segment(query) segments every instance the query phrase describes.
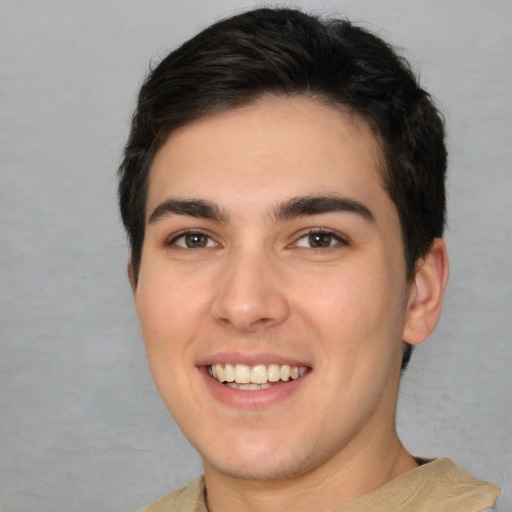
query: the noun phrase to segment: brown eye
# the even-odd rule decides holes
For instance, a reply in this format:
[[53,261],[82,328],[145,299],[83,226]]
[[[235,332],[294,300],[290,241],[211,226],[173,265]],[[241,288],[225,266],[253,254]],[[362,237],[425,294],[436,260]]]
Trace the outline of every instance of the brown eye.
[[191,234],[185,235],[184,239],[185,243],[188,248],[201,248],[206,246],[208,241],[208,237],[202,234],[196,233]]
[[340,235],[333,231],[321,230],[314,231],[312,230],[299,238],[294,245],[297,247],[308,249],[324,249],[340,247],[348,245],[347,241]]
[[310,246],[314,248],[322,248],[331,246],[333,240],[333,236],[329,233],[324,233],[321,232],[317,233],[313,233],[308,236],[308,241]]
[[205,234],[200,232],[188,232],[190,233],[185,233],[173,239],[169,244],[185,249],[199,249],[204,248],[213,247],[217,245],[212,239],[212,238]]

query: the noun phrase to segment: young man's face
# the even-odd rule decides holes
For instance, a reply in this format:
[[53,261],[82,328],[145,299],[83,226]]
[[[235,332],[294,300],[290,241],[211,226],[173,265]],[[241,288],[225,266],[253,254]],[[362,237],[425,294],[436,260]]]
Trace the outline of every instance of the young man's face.
[[[402,350],[402,336],[407,317],[410,287],[407,283],[399,221],[395,207],[382,186],[377,145],[371,130],[362,120],[305,98],[266,98],[246,107],[205,117],[173,132],[156,156],[150,174],[145,235],[139,277],[133,293],[152,373],[163,399],[181,429],[203,458],[205,470],[247,479],[265,480],[290,478],[343,458],[347,461],[375,448],[393,429]],[[228,385],[217,380],[220,374],[235,382]]]

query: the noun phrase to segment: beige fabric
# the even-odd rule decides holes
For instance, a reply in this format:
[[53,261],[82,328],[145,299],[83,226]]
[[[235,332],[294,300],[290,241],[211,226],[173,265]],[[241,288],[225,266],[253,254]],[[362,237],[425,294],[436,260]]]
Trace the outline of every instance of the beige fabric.
[[168,495],[145,508],[139,512],[208,512],[206,506],[204,498],[205,494],[205,488],[204,479],[201,475],[183,488],[177,489]]
[[341,508],[338,512],[368,512],[377,510],[383,512],[479,512],[486,508],[492,507],[500,491],[499,487],[487,482],[479,481],[448,458],[441,458],[421,466],[391,481],[371,493],[364,496]]
[[[499,487],[493,484],[477,480],[448,458],[441,458],[425,464],[391,481],[374,491],[333,512],[425,512],[479,512],[487,508],[492,507],[500,491]],[[203,477],[198,477],[187,486],[177,490],[146,508],[142,512],[207,512],[204,496],[205,487]]]

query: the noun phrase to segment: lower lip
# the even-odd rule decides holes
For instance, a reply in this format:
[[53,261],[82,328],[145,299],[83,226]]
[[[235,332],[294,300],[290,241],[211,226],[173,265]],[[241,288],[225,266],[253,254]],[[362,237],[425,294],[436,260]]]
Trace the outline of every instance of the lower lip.
[[221,402],[232,407],[244,409],[264,409],[279,403],[287,399],[292,395],[297,392],[309,374],[308,371],[300,378],[286,382],[282,382],[274,384],[269,388],[257,390],[243,390],[231,388],[219,382],[211,377],[208,372],[206,367],[200,367],[200,371],[204,379],[207,386],[214,397]]

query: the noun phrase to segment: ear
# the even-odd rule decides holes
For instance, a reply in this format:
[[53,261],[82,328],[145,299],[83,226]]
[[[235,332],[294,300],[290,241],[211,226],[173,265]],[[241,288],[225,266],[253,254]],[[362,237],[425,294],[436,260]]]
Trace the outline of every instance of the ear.
[[413,345],[421,344],[434,330],[440,317],[442,304],[449,274],[449,262],[445,242],[441,239],[435,239],[429,252],[425,258],[419,261],[410,292],[406,322],[403,335],[403,340]]
[[134,294],[136,289],[137,283],[137,281],[134,268],[131,260],[130,260],[127,265],[127,273],[128,277],[132,290]]

